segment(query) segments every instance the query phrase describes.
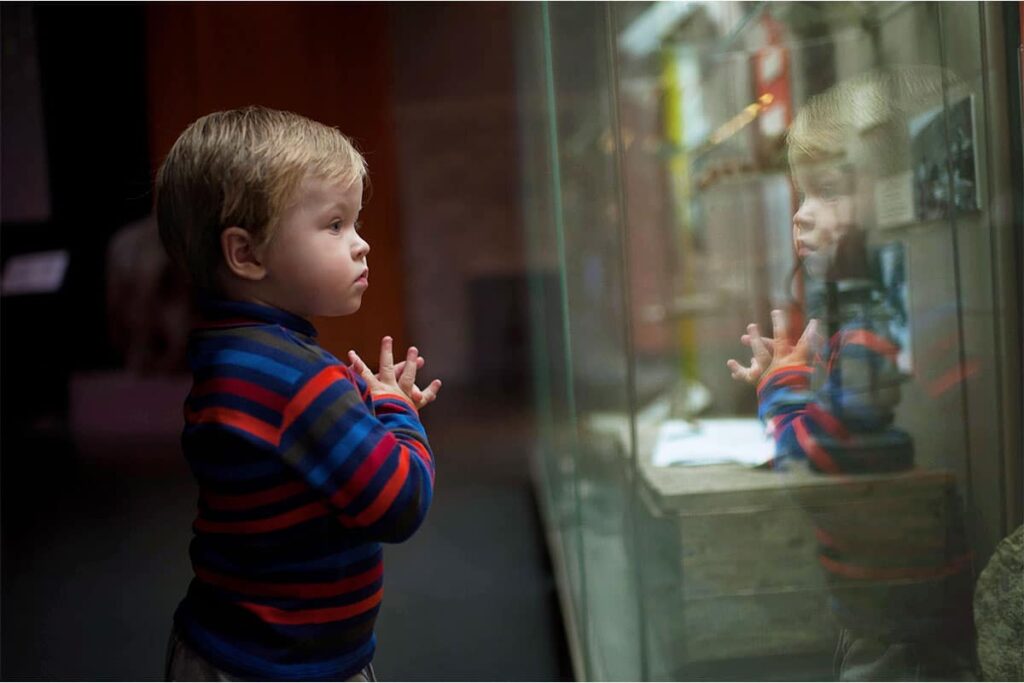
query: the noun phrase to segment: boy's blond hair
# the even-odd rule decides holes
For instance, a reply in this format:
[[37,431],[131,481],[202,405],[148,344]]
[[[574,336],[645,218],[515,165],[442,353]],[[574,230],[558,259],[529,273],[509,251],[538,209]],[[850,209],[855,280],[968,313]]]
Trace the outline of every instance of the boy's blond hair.
[[799,110],[786,138],[790,168],[801,164],[830,161],[845,162],[862,171],[869,170],[879,176],[891,175],[909,166],[909,143],[908,122],[913,116],[942,105],[951,90],[961,85],[959,79],[950,71],[937,66],[920,65],[916,66],[891,66],[873,70],[841,81],[824,92],[812,97]]
[[186,271],[195,287],[214,291],[218,285],[217,274],[222,260],[220,235],[226,228],[237,226],[248,230],[258,247],[268,244],[282,215],[293,200],[297,187],[307,175],[347,184],[366,179],[366,162],[349,139],[337,130],[291,112],[254,106],[212,113],[193,122],[176,141],[156,175],[156,209],[160,237],[172,260]]

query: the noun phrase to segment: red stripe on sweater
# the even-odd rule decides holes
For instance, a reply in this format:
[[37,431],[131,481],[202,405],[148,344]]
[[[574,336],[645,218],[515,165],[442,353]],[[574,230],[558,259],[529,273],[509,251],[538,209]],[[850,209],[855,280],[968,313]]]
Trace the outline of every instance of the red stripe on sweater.
[[195,522],[195,528],[200,531],[214,533],[252,534],[275,531],[293,526],[309,520],[325,516],[329,513],[328,508],[319,501],[296,508],[285,513],[262,519],[225,522],[211,521],[201,517],[197,518]]
[[342,509],[364,490],[390,454],[399,445],[397,440],[391,433],[386,433],[343,486],[332,497],[331,502],[337,509]]
[[948,564],[936,567],[902,567],[898,568],[882,567],[866,567],[839,562],[823,555],[819,555],[819,562],[829,572],[850,579],[891,580],[911,579],[915,580],[938,579],[948,577],[964,571],[973,556],[969,553],[955,558]]
[[[379,401],[385,401],[389,400],[398,402],[407,407],[416,413],[417,409],[410,399],[404,395],[392,393],[385,393],[383,394],[378,394],[373,396],[373,400],[375,404]],[[385,404],[379,407],[388,408],[387,412],[394,412],[396,410]]]
[[211,394],[221,393],[241,397],[259,404],[277,412],[282,411],[289,401],[287,397],[248,381],[234,378],[219,377],[197,384],[191,391],[192,397],[199,397]]
[[819,527],[815,527],[814,531],[817,541],[821,544],[827,547],[840,548],[840,547],[832,535]]
[[282,432],[286,431],[295,420],[306,411],[309,406],[332,384],[336,381],[348,378],[348,374],[343,367],[334,365],[326,367],[310,379],[295,395],[284,411],[282,419]]
[[332,582],[310,583],[277,583],[253,581],[225,575],[200,567],[195,567],[195,575],[205,583],[236,592],[253,596],[270,597],[287,597],[303,599],[326,598],[338,596],[368,586],[381,578],[383,571],[383,564],[378,562],[374,567],[362,573]]
[[976,374],[981,369],[981,364],[975,359],[971,359],[962,364],[952,369],[929,383],[927,387],[928,391],[931,396],[936,398],[957,385],[962,381],[971,377]]
[[284,610],[264,605],[244,602],[237,603],[252,612],[268,623],[291,625],[318,624],[339,621],[367,612],[378,606],[381,600],[382,590],[378,590],[371,596],[354,604],[336,607],[300,610]]
[[[769,383],[772,383],[774,387],[782,386],[801,387],[809,386],[811,369],[806,365],[788,365],[777,368],[762,376],[757,385],[756,393],[760,396]],[[778,376],[779,380],[775,380]]]
[[361,512],[353,517],[342,517],[341,522],[350,525],[366,526],[371,524],[384,515],[397,496],[407,480],[410,466],[410,455],[405,447],[402,447],[399,465],[373,502]]
[[277,427],[238,410],[216,406],[213,406],[196,411],[186,408],[185,414],[186,420],[189,424],[202,424],[211,423],[228,425],[242,430],[276,447],[279,443],[280,432]]
[[808,456],[822,471],[833,474],[838,473],[840,470],[829,454],[820,446],[819,446],[814,438],[807,430],[804,424],[798,418],[793,420],[792,425],[794,429],[798,443]]
[[948,541],[945,536],[933,538],[917,538],[910,540],[903,538],[886,540],[884,543],[875,538],[847,535],[840,539],[820,527],[815,527],[815,533],[816,539],[822,546],[839,551],[849,553],[871,553],[876,555],[883,553],[890,557],[897,556],[904,556],[911,557],[915,555],[933,554],[945,551],[947,547]]
[[248,494],[230,495],[216,494],[203,490],[201,496],[204,502],[211,508],[219,510],[242,510],[261,506],[281,501],[293,496],[310,490],[308,485],[303,482],[291,482],[268,489]]
[[898,353],[898,347],[889,341],[867,330],[859,329],[861,330],[854,330],[841,334],[841,342],[848,345],[858,345],[863,346],[881,355],[895,357]]
[[806,415],[820,425],[829,435],[841,440],[845,440],[849,439],[849,432],[841,422],[834,416],[824,410],[817,403],[808,403],[806,410]]
[[414,441],[410,443],[409,447],[423,464],[427,466],[427,469],[430,475],[432,485],[434,481],[434,471],[432,465],[431,467],[432,461],[431,454],[427,448],[417,441]]

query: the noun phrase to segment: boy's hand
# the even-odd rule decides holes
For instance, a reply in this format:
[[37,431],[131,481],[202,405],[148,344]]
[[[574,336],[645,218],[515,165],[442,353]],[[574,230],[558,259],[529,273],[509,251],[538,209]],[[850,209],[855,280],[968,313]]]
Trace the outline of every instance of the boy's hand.
[[732,378],[756,385],[763,374],[781,367],[808,364],[812,349],[819,341],[817,333],[817,320],[810,320],[802,335],[795,345],[790,345],[785,315],[781,310],[773,310],[771,314],[773,326],[773,337],[762,337],[756,324],[748,325],[747,332],[740,341],[752,349],[752,359],[749,367],[745,367],[732,358],[727,361],[727,366],[731,372]]
[[410,347],[404,361],[394,365],[392,348],[393,342],[392,337],[384,337],[381,343],[379,374],[374,375],[358,355],[353,351],[349,351],[349,358],[352,363],[352,369],[366,380],[372,396],[387,394],[400,394],[405,396],[419,409],[435,400],[441,387],[441,381],[435,379],[423,390],[415,385],[416,372],[426,362],[419,356],[416,347]]

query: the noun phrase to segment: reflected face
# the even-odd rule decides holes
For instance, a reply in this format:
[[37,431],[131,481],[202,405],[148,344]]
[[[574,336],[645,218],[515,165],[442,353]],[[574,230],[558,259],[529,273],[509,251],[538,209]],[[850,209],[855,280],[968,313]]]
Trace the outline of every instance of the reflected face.
[[298,189],[297,200],[284,214],[276,232],[264,251],[263,258],[271,304],[300,316],[337,316],[355,313],[360,308],[362,296],[368,287],[368,266],[367,257],[370,247],[358,232],[358,217],[362,207],[362,181],[349,185],[307,176]]
[[801,194],[800,206],[793,217],[792,230],[794,246],[809,275],[818,279],[824,278],[833,259],[840,239],[854,227],[856,219],[855,174],[847,167],[835,164],[809,164],[794,167],[794,179]]

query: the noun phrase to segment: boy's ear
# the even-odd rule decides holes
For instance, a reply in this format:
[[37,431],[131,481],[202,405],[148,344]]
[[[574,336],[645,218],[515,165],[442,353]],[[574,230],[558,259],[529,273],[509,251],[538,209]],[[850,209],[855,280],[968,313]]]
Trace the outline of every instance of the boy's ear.
[[259,251],[251,234],[242,227],[229,227],[222,232],[220,238],[221,247],[225,263],[230,273],[241,278],[254,281],[261,280],[266,276],[266,268],[263,264]]

